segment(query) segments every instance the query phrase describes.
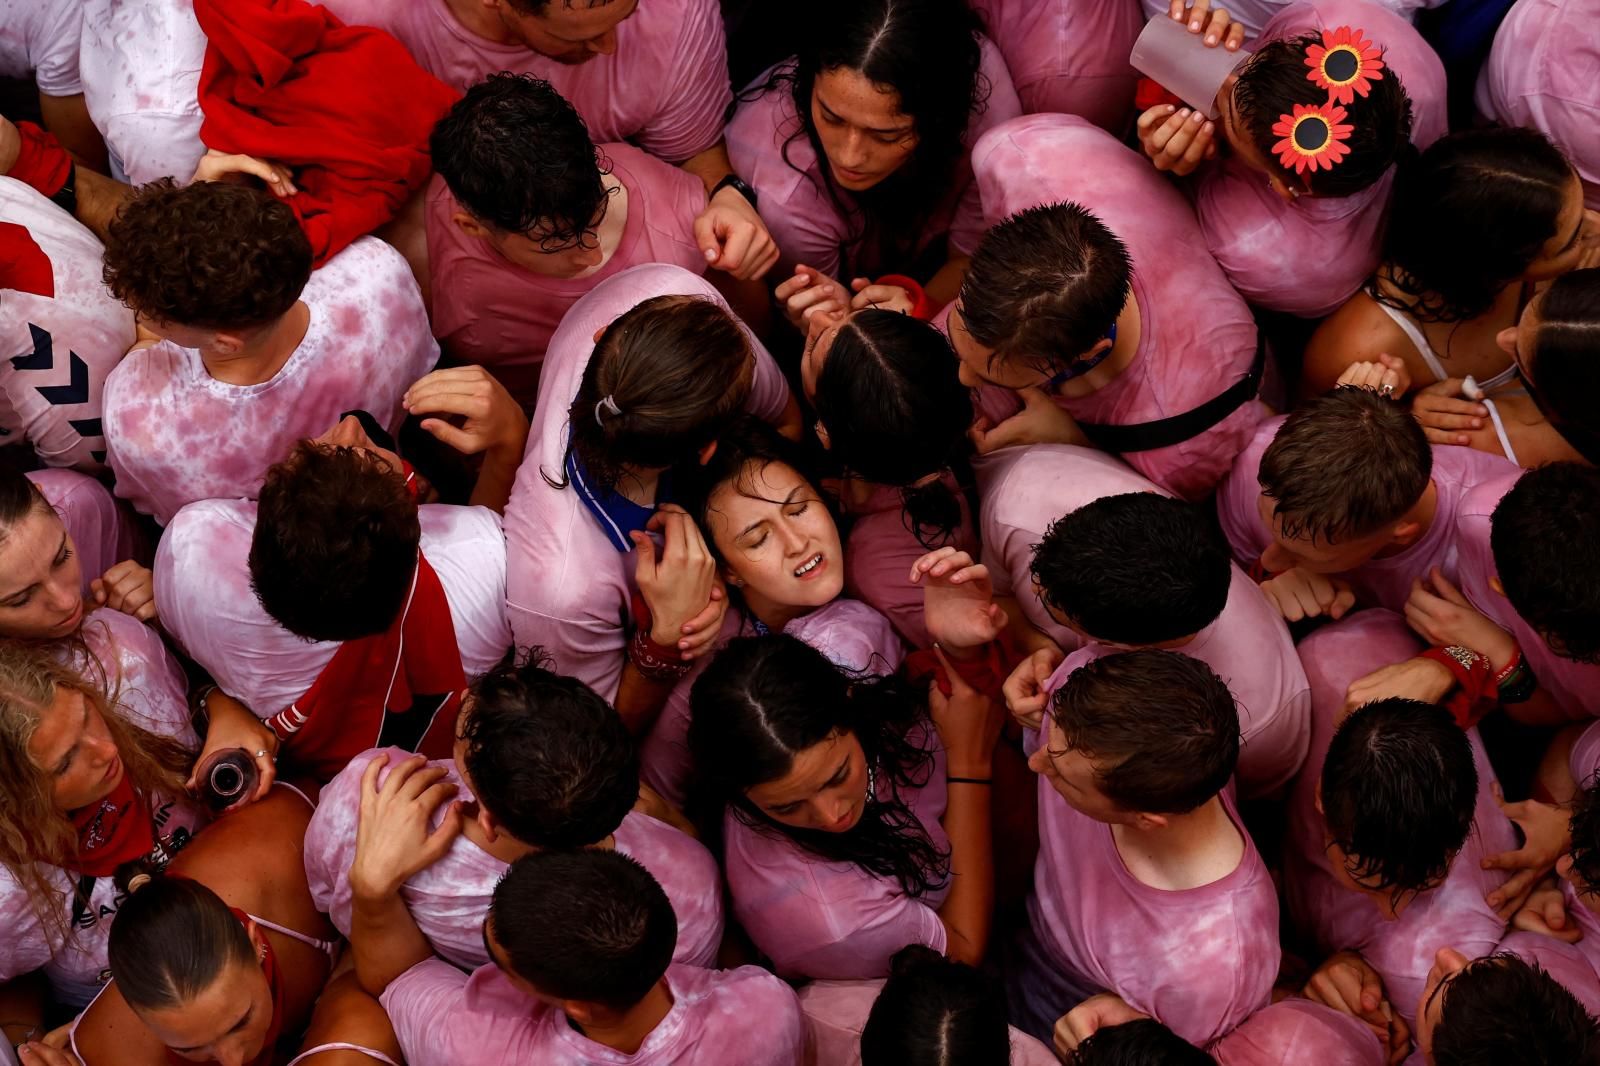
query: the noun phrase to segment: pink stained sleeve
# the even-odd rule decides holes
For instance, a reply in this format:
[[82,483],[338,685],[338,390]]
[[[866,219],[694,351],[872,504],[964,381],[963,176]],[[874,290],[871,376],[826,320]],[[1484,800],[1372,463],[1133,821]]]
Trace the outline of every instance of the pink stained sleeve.
[[[981,41],[980,75],[987,86],[988,93],[983,110],[972,117],[965,140],[969,150],[986,131],[1023,114],[1023,108],[1007,68],[998,48],[987,37]],[[971,178],[970,169],[964,164],[961,170],[969,184],[962,194],[949,233],[950,252],[970,255],[976,249],[987,229],[978,182]]]
[[641,148],[675,165],[717,145],[722,140],[724,116],[732,100],[724,25],[720,10],[713,0],[690,0],[677,42],[657,44],[675,56],[673,67],[677,75],[670,85],[655,87],[659,97],[667,104],[635,138]]
[[40,94],[55,97],[77,96],[83,92],[79,71],[79,43],[82,15],[81,9],[76,3],[47,3],[43,0],[35,0],[34,6],[42,9],[37,39],[29,44],[39,47],[38,53],[29,55],[34,67],[34,79]]
[[947,946],[947,931],[935,910],[899,893],[898,889],[850,865],[824,862],[802,854],[787,842],[766,838],[729,815],[726,821],[726,870],[737,916],[756,944],[773,962],[779,974],[797,977],[844,979],[887,976],[892,954],[908,944],[921,943],[943,953]]
[[483,1033],[494,1031],[495,1017],[469,1007],[466,994],[468,975],[436,957],[417,964],[389,984],[379,998],[390,1019],[407,1061],[418,1065],[484,1061],[479,1055]]
[[354,856],[354,843],[358,826],[362,776],[377,752],[370,752],[356,757],[320,790],[316,809],[307,828],[304,843],[304,863],[308,886],[315,905],[345,937],[351,932],[353,895],[349,883],[349,868]]

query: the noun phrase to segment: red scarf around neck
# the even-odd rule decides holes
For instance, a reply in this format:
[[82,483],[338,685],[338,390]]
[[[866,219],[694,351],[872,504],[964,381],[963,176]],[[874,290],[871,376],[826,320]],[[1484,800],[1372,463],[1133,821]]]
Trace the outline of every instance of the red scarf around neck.
[[353,756],[372,747],[393,745],[434,758],[448,758],[453,746],[455,718],[466,682],[448,600],[436,573],[420,551],[409,597],[397,618],[385,633],[344,642],[304,696],[267,721],[282,740],[286,759],[324,784],[341,770]]
[[106,797],[73,813],[71,817],[78,834],[77,855],[62,866],[75,873],[99,878],[112,876],[121,864],[145,857],[155,849],[155,830],[149,804],[137,794],[125,769],[121,781]]

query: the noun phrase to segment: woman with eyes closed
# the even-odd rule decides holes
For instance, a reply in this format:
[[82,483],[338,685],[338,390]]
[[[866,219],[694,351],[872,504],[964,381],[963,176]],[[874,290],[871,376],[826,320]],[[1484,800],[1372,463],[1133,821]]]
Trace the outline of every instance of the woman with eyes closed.
[[[708,463],[686,471],[679,483],[684,505],[700,529],[731,596],[719,640],[784,632],[803,641],[851,674],[887,674],[900,667],[905,651],[889,621],[870,606],[843,596],[846,567],[838,526],[816,489],[801,471],[796,447],[759,420],[745,417],[722,435]],[[686,741],[690,712],[690,692],[703,663],[676,685],[640,752],[645,783],[681,807],[691,766]]]
[[[967,150],[985,130],[1022,112],[1000,52],[981,36],[979,21],[962,0],[828,0],[796,24],[802,35],[796,55],[765,73],[746,93],[726,132],[732,166],[755,190],[780,251],[780,272],[791,272],[774,294],[790,322],[798,326],[812,307],[890,302],[907,309],[923,304],[923,315],[956,296],[968,256],[984,231]],[[893,273],[879,285],[867,280]]]
[[838,979],[884,978],[896,951],[915,942],[972,965],[984,955],[995,903],[990,820],[991,764],[1004,709],[950,671],[951,696],[932,686],[926,696],[898,676],[855,679],[797,638],[777,634],[732,641],[710,664],[692,689],[689,743],[707,810],[721,809],[725,869],[736,914],[747,933],[783,976]]
[[1424,151],[1417,163],[1398,172],[1380,266],[1365,287],[1321,325],[1306,349],[1304,392],[1316,396],[1333,387],[1351,363],[1383,360],[1406,377],[1395,382],[1419,389],[1447,381],[1453,397],[1460,380],[1470,375],[1488,393],[1517,384],[1514,361],[1504,339],[1529,302],[1534,286],[1594,260],[1600,249],[1600,214],[1585,211],[1582,182],[1559,150],[1537,131],[1519,128],[1466,130],[1441,139]]

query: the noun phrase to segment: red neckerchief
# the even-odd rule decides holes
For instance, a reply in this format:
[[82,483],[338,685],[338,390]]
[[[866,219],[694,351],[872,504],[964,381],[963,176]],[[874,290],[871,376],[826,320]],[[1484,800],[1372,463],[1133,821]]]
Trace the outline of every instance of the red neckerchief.
[[398,617],[384,633],[344,642],[304,696],[267,721],[283,741],[286,758],[324,784],[343,769],[353,756],[375,746],[396,746],[435,758],[448,758],[453,746],[455,717],[466,682],[448,601],[438,575],[420,552],[410,594]]
[[147,803],[137,793],[125,769],[122,778],[112,792],[98,802],[73,813],[71,817],[78,834],[77,856],[61,865],[71,872],[96,878],[109,877],[124,863],[145,857],[153,851],[156,843],[153,820]]
[[[287,993],[272,948],[263,935],[261,947],[261,967],[268,982],[272,1000],[273,1015],[261,1053],[246,1066],[272,1066],[276,1058],[276,1047],[282,1035],[284,1018],[287,1011]],[[244,911],[229,907],[230,911],[239,922],[247,927],[251,917]],[[177,1064],[193,1062],[177,1055],[168,1049],[167,1056],[169,1062]]]
[[50,298],[55,296],[53,270],[51,260],[26,228],[15,223],[0,222],[0,289],[11,289]]

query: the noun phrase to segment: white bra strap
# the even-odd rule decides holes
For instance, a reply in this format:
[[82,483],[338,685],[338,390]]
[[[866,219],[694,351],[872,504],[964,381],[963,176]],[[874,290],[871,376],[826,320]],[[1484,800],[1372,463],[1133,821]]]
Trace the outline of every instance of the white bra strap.
[[318,939],[252,914],[246,915],[258,926],[278,933],[328,955],[333,960],[339,951],[337,942]]
[[291,1060],[288,1066],[298,1066],[314,1056],[326,1051],[345,1050],[361,1053],[387,1066],[400,1066],[393,1059],[381,1052],[360,1045],[344,1042],[336,1041],[322,1044],[304,1051]]

